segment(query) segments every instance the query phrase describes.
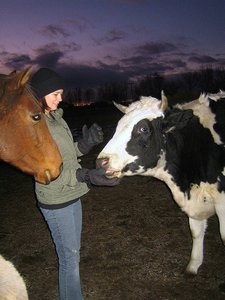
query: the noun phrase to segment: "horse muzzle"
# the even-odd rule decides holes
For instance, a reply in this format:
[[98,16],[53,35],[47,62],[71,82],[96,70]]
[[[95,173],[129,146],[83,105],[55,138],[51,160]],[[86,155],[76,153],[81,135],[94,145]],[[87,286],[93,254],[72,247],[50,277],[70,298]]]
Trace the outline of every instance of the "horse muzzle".
[[60,174],[62,171],[62,163],[59,168],[54,170],[54,172],[49,170],[49,169],[46,170],[42,173],[37,173],[33,174],[33,175],[35,179],[35,181],[39,182],[39,183],[47,185],[48,184],[52,181],[56,179]]

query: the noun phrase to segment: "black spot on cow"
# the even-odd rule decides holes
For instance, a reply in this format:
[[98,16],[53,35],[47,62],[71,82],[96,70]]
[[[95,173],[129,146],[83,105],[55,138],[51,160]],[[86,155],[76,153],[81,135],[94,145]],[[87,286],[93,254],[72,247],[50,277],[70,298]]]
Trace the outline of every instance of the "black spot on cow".
[[223,146],[215,143],[209,129],[203,127],[200,123],[198,118],[194,116],[191,110],[185,110],[174,109],[166,111],[164,118],[157,118],[152,121],[145,119],[138,122],[133,129],[131,139],[127,144],[126,151],[133,156],[138,156],[134,162],[127,165],[123,170],[125,172],[130,171],[136,173],[141,166],[145,170],[154,168],[157,164],[161,153],[165,151],[166,166],[166,170],[172,177],[177,186],[179,186],[180,190],[190,196],[190,189],[193,184],[199,185],[201,182],[216,183],[220,175],[220,179],[219,189],[224,190],[225,186],[223,177],[221,174],[225,164],[225,150]]
[[139,121],[134,127],[132,131],[132,135],[130,140],[127,144],[126,150],[130,155],[139,157],[132,163],[127,165],[124,169],[124,171],[128,171],[135,172],[141,165],[145,170],[155,167],[159,158],[160,152],[162,148],[163,136],[158,133],[161,132],[160,126],[162,125],[161,118],[157,118],[151,122],[146,119]]
[[[173,120],[170,115],[166,115],[164,123],[168,123],[168,119],[170,119],[169,126],[173,126],[174,129],[170,131],[166,134],[166,159],[168,172],[173,176],[175,183],[179,186],[181,190],[189,195],[190,189],[193,184],[200,184],[200,182],[216,183],[225,165],[225,152],[224,147],[215,143],[209,129],[203,127],[196,116],[190,116],[190,111],[186,111],[175,114]],[[179,114],[182,115],[188,113],[190,117],[186,119],[182,127],[182,122],[179,121]],[[178,122],[175,122],[177,118]]]
[[222,98],[218,101],[216,101],[209,99],[209,106],[212,112],[215,116],[215,120],[216,122],[213,127],[214,129],[220,137],[224,145],[225,141],[225,102],[225,98]]

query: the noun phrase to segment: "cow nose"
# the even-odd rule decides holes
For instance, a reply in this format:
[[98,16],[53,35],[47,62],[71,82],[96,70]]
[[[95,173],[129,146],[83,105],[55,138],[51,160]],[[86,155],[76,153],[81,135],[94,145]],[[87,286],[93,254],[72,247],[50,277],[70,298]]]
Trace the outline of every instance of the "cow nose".
[[98,158],[96,161],[96,167],[99,168],[106,168],[108,164],[109,160],[109,159],[105,157],[106,158]]

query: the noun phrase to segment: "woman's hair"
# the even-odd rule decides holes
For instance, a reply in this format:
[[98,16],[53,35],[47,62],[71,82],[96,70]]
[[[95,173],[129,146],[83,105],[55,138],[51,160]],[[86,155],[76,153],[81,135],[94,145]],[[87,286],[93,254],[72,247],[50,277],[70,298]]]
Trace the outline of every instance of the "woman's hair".
[[41,97],[43,98],[37,99],[41,107],[43,112],[46,112],[44,111],[50,109],[48,105],[47,104],[45,97]]

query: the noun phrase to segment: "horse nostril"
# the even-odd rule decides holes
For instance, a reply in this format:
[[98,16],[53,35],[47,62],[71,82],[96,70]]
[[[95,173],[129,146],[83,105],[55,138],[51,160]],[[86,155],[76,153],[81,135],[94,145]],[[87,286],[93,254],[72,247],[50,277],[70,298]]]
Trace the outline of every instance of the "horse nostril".
[[49,184],[52,178],[51,179],[51,174],[49,170],[47,170],[45,171],[46,179],[46,184]]

